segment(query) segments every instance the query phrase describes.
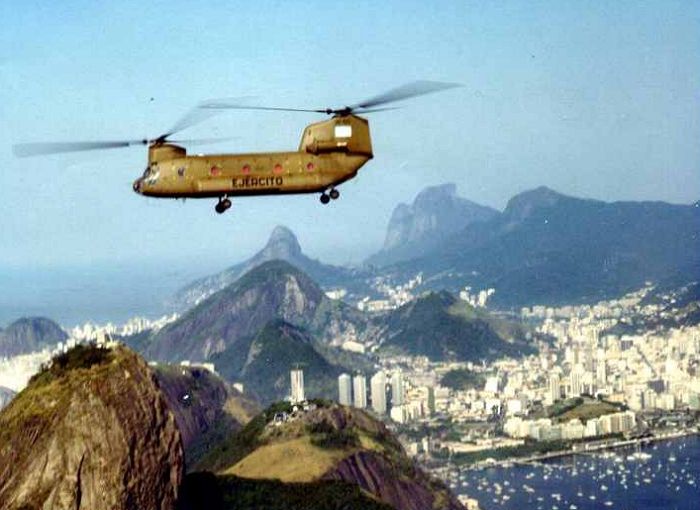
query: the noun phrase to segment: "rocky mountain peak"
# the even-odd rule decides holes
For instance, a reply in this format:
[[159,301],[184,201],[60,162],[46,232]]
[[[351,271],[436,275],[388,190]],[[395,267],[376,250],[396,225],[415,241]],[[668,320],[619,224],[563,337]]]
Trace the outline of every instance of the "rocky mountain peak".
[[264,258],[269,260],[276,259],[288,260],[297,258],[302,255],[301,247],[294,233],[288,228],[284,226],[276,226],[273,230],[266,245],[263,249],[260,255]]
[[420,191],[414,200],[413,205],[413,209],[426,209],[434,207],[438,207],[446,200],[451,201],[457,198],[457,188],[455,183],[448,183],[440,185],[428,187]]
[[399,204],[395,209],[388,224],[384,245],[381,251],[367,261],[373,264],[383,265],[420,256],[428,252],[448,236],[459,231],[472,223],[489,220],[499,214],[496,210],[483,206],[461,197],[457,193],[457,187],[453,182],[440,185],[428,187],[419,192],[412,204]]
[[552,206],[563,200],[570,198],[551,189],[545,186],[540,187],[520,193],[509,200],[504,213],[513,219],[522,221],[528,217],[534,210]]

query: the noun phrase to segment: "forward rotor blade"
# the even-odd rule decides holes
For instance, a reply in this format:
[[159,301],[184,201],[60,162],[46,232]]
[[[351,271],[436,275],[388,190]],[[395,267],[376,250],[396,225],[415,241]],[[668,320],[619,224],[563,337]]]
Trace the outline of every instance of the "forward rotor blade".
[[364,108],[368,108],[427,94],[462,86],[461,84],[455,83],[428,81],[423,80],[409,83],[398,87],[354,105],[350,106],[352,110]]
[[206,111],[199,108],[193,108],[182,117],[164,134],[158,138],[163,140],[172,135],[185,129],[200,123],[217,114],[215,111]]
[[58,153],[75,152],[128,147],[134,145],[144,145],[148,143],[148,140],[133,140],[129,141],[106,141],[84,142],[28,143],[24,143],[13,145],[13,151],[16,157],[26,157]]

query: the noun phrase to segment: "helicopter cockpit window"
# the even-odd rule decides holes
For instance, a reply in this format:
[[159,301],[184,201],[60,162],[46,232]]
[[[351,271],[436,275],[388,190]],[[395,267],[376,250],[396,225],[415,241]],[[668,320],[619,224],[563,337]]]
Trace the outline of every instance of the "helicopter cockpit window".
[[143,178],[147,184],[155,184],[159,177],[159,170],[157,166],[151,165],[146,168],[143,175]]
[[335,127],[334,134],[336,138],[350,138],[352,135],[352,127],[349,125],[336,125]]

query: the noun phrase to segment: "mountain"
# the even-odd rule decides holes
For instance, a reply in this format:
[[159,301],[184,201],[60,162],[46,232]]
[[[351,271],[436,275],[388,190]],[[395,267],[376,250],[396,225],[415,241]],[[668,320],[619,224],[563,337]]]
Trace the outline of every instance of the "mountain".
[[207,297],[231,284],[247,272],[263,263],[274,260],[283,260],[300,269],[309,275],[323,286],[333,286],[352,278],[356,271],[349,269],[324,264],[308,257],[304,254],[294,233],[285,226],[277,226],[273,230],[265,247],[249,259],[214,275],[203,278],[193,282],[177,292],[171,305],[177,309],[185,309],[197,304]]
[[12,323],[5,329],[0,331],[0,357],[9,357],[41,350],[46,347],[52,347],[59,342],[63,342],[69,338],[66,332],[61,329],[59,325],[49,319],[40,317],[32,317],[28,318],[22,318]]
[[177,365],[156,365],[154,371],[160,390],[175,418],[183,443],[186,467],[194,466],[211,446],[218,443],[238,431],[261,411],[258,405],[245,397],[216,375],[202,368]]
[[337,377],[344,369],[332,365],[315,349],[312,337],[305,331],[280,319],[269,321],[249,342],[244,341],[227,349],[211,358],[225,379],[243,382],[245,387],[257,396],[259,401],[266,404],[283,399],[289,395],[290,387],[290,370],[296,366],[301,367],[304,371],[306,394],[308,398],[335,398],[337,391]]
[[325,343],[339,343],[344,338],[353,338],[367,327],[366,319],[359,311],[340,302],[329,299],[315,282],[306,274],[284,261],[273,260],[256,267],[232,284],[207,298],[174,322],[167,325],[147,341],[142,343],[147,358],[165,361],[191,360],[196,361],[206,360],[215,354],[240,345],[240,352],[246,352],[250,340],[272,319],[281,319],[291,324],[305,328]]
[[[624,335],[638,335],[647,334],[651,331],[657,331],[657,334],[662,335],[671,328],[685,328],[700,325],[700,282],[694,281],[680,286],[676,283],[667,283],[651,288],[640,302],[642,308],[604,331],[605,334]],[[653,311],[645,310],[650,306],[654,307]]]
[[[155,374],[137,354],[122,346],[111,349],[80,345],[54,358],[0,414],[0,510],[44,508],[74,508],[78,510],[112,510],[151,509],[170,510],[324,509],[415,510],[427,508],[457,510],[463,508],[441,482],[431,478],[412,462],[386,427],[363,411],[319,400],[299,409],[286,402],[276,404],[251,419],[249,409],[216,376],[196,367],[156,367]],[[183,446],[179,428],[192,447],[198,437],[211,439],[204,443],[196,464],[200,470],[184,477]],[[218,428],[222,411],[240,422],[235,429]]]
[[0,414],[0,508],[7,510],[46,508],[71,508],[81,510],[131,510],[135,508],[172,509],[175,505],[179,485],[183,475],[183,449],[176,422],[158,388],[158,384],[145,362],[129,350],[121,347],[112,350],[79,346],[53,359],[51,366],[37,374]]
[[9,404],[16,394],[13,390],[2,386],[0,386],[0,410]]
[[[307,410],[293,411],[289,403],[275,404],[252,420],[240,433],[210,452],[201,467],[217,475],[191,474],[184,483],[183,499],[194,504],[183,507],[189,510],[204,508],[200,502],[209,495],[215,503],[212,507],[221,509],[236,508],[246,509],[261,508],[283,509],[290,508],[364,508],[357,499],[358,493],[348,493],[348,484],[361,488],[361,494],[372,496],[378,502],[398,510],[420,510],[429,509],[458,510],[463,508],[443,484],[427,475],[408,458],[400,444],[384,425],[361,410],[318,400]],[[283,487],[291,499],[281,501],[273,496]],[[338,493],[338,501],[327,500],[329,490]],[[387,508],[376,504],[366,508]],[[304,502],[295,506],[295,499]],[[347,502],[341,505],[342,497]]]
[[455,183],[425,188],[419,193],[411,205],[401,203],[394,210],[388,225],[385,241],[382,250],[368,259],[367,264],[381,266],[422,256],[430,252],[450,235],[473,223],[487,221],[499,215],[498,211],[457,196]]
[[575,302],[592,302],[616,296],[641,287],[645,281],[661,281],[682,271],[690,281],[700,275],[700,208],[690,205],[674,205],[661,202],[608,202],[570,197],[541,186],[513,197],[502,214],[487,221],[473,224],[453,235],[425,257],[395,265],[386,272],[411,275],[422,270],[431,287],[455,289],[463,285],[497,289],[492,301],[495,306],[508,307],[536,304],[552,305]]
[[377,320],[380,324],[376,334],[378,340],[384,339],[380,346],[381,350],[396,350],[410,354],[426,356],[432,360],[450,361],[472,361],[491,360],[501,356],[519,356],[534,352],[528,341],[528,331],[519,324],[495,318],[485,311],[476,309],[445,291],[428,293]]

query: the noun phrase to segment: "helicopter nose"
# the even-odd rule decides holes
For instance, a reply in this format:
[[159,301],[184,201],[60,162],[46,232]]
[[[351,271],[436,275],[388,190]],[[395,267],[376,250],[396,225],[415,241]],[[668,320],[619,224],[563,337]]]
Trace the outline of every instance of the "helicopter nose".
[[141,194],[141,186],[142,182],[140,177],[139,179],[136,179],[133,184],[133,188],[134,192]]

